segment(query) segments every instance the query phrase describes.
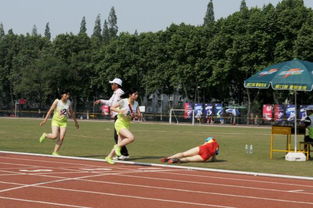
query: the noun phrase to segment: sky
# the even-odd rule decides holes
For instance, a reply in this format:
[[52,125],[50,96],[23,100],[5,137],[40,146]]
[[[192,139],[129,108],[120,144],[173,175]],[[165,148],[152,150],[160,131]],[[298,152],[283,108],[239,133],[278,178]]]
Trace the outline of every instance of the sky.
[[[21,34],[31,33],[34,25],[36,25],[38,33],[44,34],[45,24],[49,22],[51,32],[53,37],[59,34],[72,32],[76,35],[79,31],[81,20],[85,16],[87,24],[87,33],[92,34],[96,16],[100,13],[101,21],[101,25],[107,19],[111,8],[114,7],[116,12],[119,32],[125,32],[134,33],[137,29],[137,32],[154,32],[164,30],[173,23],[178,24],[182,23],[194,25],[201,25],[207,9],[208,0],[0,0],[0,23],[2,23],[6,32],[12,28],[14,33]],[[226,17],[239,10],[241,0],[213,0],[215,19]],[[257,7],[261,8],[269,3],[275,5],[282,0],[246,0],[247,7]],[[313,8],[313,0],[304,0],[305,6]]]

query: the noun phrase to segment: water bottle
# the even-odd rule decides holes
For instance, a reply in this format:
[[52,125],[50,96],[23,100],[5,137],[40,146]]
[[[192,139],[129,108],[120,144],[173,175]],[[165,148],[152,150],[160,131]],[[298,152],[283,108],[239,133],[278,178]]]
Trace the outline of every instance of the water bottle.
[[250,144],[249,149],[249,153],[252,154],[253,154],[253,146],[254,145]]
[[249,154],[249,145],[247,144],[245,144],[245,150],[246,154]]

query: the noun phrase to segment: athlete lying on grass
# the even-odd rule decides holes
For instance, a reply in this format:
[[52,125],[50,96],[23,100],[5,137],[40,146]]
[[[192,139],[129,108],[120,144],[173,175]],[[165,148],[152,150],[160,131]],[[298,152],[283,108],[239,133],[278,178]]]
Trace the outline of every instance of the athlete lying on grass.
[[184,152],[177,153],[171,156],[167,157],[161,159],[161,162],[166,162],[170,164],[174,163],[183,162],[202,162],[211,159],[211,161],[215,161],[216,160],[216,156],[219,152],[219,145],[216,141],[214,137],[209,137],[205,139],[205,143],[203,145],[192,148]]

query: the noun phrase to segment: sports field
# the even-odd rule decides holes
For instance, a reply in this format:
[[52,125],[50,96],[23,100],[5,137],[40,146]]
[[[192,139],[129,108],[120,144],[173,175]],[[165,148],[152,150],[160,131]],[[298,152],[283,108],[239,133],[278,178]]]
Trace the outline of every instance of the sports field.
[[[137,140],[132,144],[128,146],[132,161],[143,162],[160,163],[160,158],[178,152],[183,151],[195,146],[202,144],[204,140],[207,136],[216,136],[218,143],[219,141],[221,151],[217,162],[178,164],[180,165],[211,168],[281,174],[304,176],[312,176],[312,161],[300,162],[291,162],[285,161],[283,153],[274,153],[272,161],[269,158],[269,146],[270,128],[230,126],[201,126],[140,123],[134,123],[131,128]],[[80,121],[80,129],[76,130],[73,122],[70,122],[67,134],[62,148],[60,152],[62,155],[93,158],[104,158],[106,154],[110,151],[113,145],[113,123],[101,121]],[[0,150],[6,151],[25,152],[48,154],[52,152],[54,142],[48,140],[39,145],[38,138],[45,131],[50,132],[50,121],[43,127],[39,127],[40,120],[34,119],[22,119],[0,118]],[[253,144],[254,149],[253,154],[246,154],[244,148],[245,144]],[[276,147],[285,146],[285,139],[282,137],[277,139]]]

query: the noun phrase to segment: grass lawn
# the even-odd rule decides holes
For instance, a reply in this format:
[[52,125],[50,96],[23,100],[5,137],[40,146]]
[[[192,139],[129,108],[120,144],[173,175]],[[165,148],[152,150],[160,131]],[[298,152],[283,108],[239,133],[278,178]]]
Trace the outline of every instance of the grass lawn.
[[[270,128],[263,128],[219,126],[202,126],[157,124],[135,123],[130,127],[136,138],[136,141],[128,146],[132,161],[160,163],[160,158],[166,156],[179,152],[184,151],[192,147],[202,144],[204,140],[207,136],[216,136],[217,140],[220,145],[220,154],[217,162],[191,163],[179,164],[187,166],[214,168],[220,169],[235,170],[269,173],[305,176],[312,176],[312,161],[300,162],[293,162],[285,161],[283,153],[274,152],[272,161],[269,158],[269,146]],[[106,154],[110,151],[113,145],[113,123],[101,121],[79,121],[80,125],[80,129],[76,130],[72,121],[70,121],[67,134],[62,148],[59,154],[70,156],[97,158],[104,158]],[[21,119],[0,118],[0,150],[22,152],[49,154],[53,151],[54,141],[48,140],[39,145],[38,139],[43,132],[51,132],[50,121],[43,127],[39,127],[40,120],[19,118]],[[285,147],[285,136],[277,137],[275,147]],[[245,144],[253,144],[254,150],[253,154],[245,154]],[[301,135],[299,140],[302,140]]]

